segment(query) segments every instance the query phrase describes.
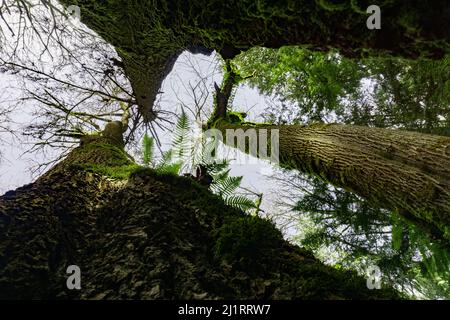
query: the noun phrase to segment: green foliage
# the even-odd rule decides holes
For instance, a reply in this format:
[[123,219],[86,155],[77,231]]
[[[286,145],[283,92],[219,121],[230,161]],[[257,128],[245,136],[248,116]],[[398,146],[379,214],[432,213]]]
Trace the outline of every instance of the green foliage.
[[[188,117],[183,111],[175,127],[172,143],[172,147],[169,151],[164,152],[160,161],[153,165],[154,169],[161,174],[178,174],[182,171],[183,161],[189,154],[190,147],[188,139],[190,127]],[[153,138],[145,134],[142,143],[142,156],[144,165],[149,167],[151,163],[152,165],[154,152],[153,151],[155,142]]]
[[153,153],[154,139],[146,134],[145,134],[143,139],[142,146],[142,155],[144,166],[148,167],[152,166],[156,171],[162,174],[179,174],[181,170],[182,165],[182,161],[173,162],[173,150],[170,150],[164,153],[161,159],[157,163],[153,164]]
[[229,111],[231,112],[227,112],[227,121],[232,124],[241,124],[245,122],[246,113],[240,112],[235,112]]
[[244,74],[256,74],[247,80],[250,85],[259,89],[262,93],[278,97],[282,105],[288,101],[295,102],[298,108],[293,115],[299,121],[303,116],[314,120],[322,120],[325,114],[332,110],[337,110],[341,108],[340,100],[355,91],[362,76],[357,64],[348,59],[344,59],[335,52],[325,53],[313,52],[297,47],[284,47],[277,50],[262,48],[255,48],[244,53],[236,58],[236,63]]
[[150,137],[146,132],[143,138],[142,146],[143,158],[143,162],[145,166],[149,166],[153,157],[154,145],[154,139]]
[[450,136],[450,113],[448,109],[450,102],[450,55],[445,56],[442,60],[429,60],[425,59],[409,60],[392,57],[374,57],[361,60],[346,59],[333,50],[327,53],[310,51],[299,47],[285,47],[277,50],[262,48],[255,48],[244,53],[237,57],[235,63],[243,75],[255,72],[255,76],[247,79],[248,84],[259,89],[261,93],[273,96],[278,105],[268,108],[263,116],[271,122],[296,124],[313,121],[334,122],[382,127],[392,127]]
[[181,162],[175,162],[177,163],[172,163],[165,165],[159,166],[155,168],[157,172],[164,174],[170,174],[168,173],[175,174],[179,174],[181,170],[182,164]]
[[[190,143],[189,138],[191,130],[189,119],[183,111],[175,127],[171,149],[163,153],[162,158],[153,167],[157,173],[164,174],[172,174],[179,175],[181,172],[186,161],[192,161],[192,168],[196,169],[200,165],[204,167],[213,179],[210,187],[211,191],[219,195],[223,199],[226,204],[246,212],[257,207],[254,201],[243,195],[237,194],[237,190],[241,186],[242,177],[233,177],[229,176],[229,162],[223,160],[211,163],[206,159],[206,155],[211,153],[212,144],[206,142],[202,147],[199,156],[197,151]],[[145,166],[149,166],[152,162],[154,139],[145,134],[143,140],[142,145],[143,161]]]
[[[173,141],[171,153],[175,153],[180,161],[176,167],[181,169],[185,161],[193,161],[191,166],[194,170],[199,166],[204,167],[213,180],[210,186],[211,191],[219,195],[223,199],[226,204],[244,211],[248,211],[256,206],[254,201],[242,195],[236,194],[241,184],[242,177],[233,177],[229,176],[229,162],[224,160],[212,162],[207,157],[211,154],[214,147],[214,143],[203,140],[200,148],[196,148],[187,141],[188,134],[191,130],[189,121],[184,111],[177,125],[174,134],[175,136]],[[241,113],[231,113],[231,115],[243,120],[244,115]]]
[[189,155],[190,149],[189,138],[190,128],[191,130],[189,120],[186,114],[183,110],[181,115],[176,125],[173,133],[172,148],[172,156],[182,161]]
[[392,216],[393,216],[392,229],[392,248],[395,250],[400,250],[401,248],[403,238],[404,234],[403,233],[404,225],[401,221],[397,215],[398,214],[393,213]]
[[[396,214],[376,207],[351,193],[332,187],[317,179],[311,179],[301,176],[302,186],[306,181],[309,186],[309,190],[303,189],[305,193],[295,205],[294,210],[298,212],[301,218],[301,228],[304,236],[298,240],[306,248],[325,258],[332,253],[339,255],[328,262],[347,268],[364,269],[369,261],[381,268],[384,281],[400,288],[410,289],[414,288],[416,294],[429,299],[443,298],[448,299],[450,295],[450,272],[448,268],[450,264],[450,255],[445,246],[431,240],[425,233]],[[312,222],[308,226],[307,221]]]
[[173,151],[174,150],[170,149],[169,150],[163,153],[161,158],[159,162],[156,166],[156,168],[162,168],[166,166],[170,165],[170,163],[173,157]]
[[232,195],[225,198],[224,199],[225,203],[230,206],[237,208],[245,212],[246,212],[252,209],[256,209],[257,207],[254,201],[245,196],[241,195]]
[[242,177],[230,177],[229,175],[229,171],[231,170],[226,170],[214,176],[213,175],[214,181],[214,182],[211,187],[213,191],[222,197],[227,197],[231,195],[240,186],[242,179]]
[[[248,84],[259,89],[261,93],[272,96],[276,104],[268,108],[263,116],[271,123],[304,124],[335,122],[371,126],[412,130],[450,136],[450,54],[441,60],[407,60],[394,57],[375,57],[359,60],[346,59],[333,50],[327,53],[314,52],[298,47],[285,47],[276,50],[264,48],[254,48],[236,57],[234,63],[242,75],[255,75],[245,80]],[[328,259],[332,263],[338,263],[347,268],[361,268],[369,261],[381,266],[385,281],[402,288],[412,288],[421,295],[428,298],[450,298],[448,278],[450,279],[447,249],[394,213],[379,208],[348,192],[334,188],[316,179],[309,179],[301,175],[303,195],[294,208],[300,215],[301,227],[304,235],[301,239],[301,244],[326,259],[333,253],[338,253],[338,257]],[[320,1],[321,5],[332,11],[340,8],[330,1]],[[352,8],[356,10],[360,7],[356,1],[352,1]]]
[[256,203],[252,200],[245,196],[237,194],[237,190],[240,186],[242,181],[243,176],[237,177],[229,176],[230,169],[229,168],[229,162],[224,161],[221,163],[205,164],[205,166],[208,170],[209,174],[213,177],[213,181],[210,187],[212,191],[222,197],[226,204],[234,207],[246,212],[257,207]]
[[[204,158],[202,158],[200,163],[205,166],[205,167],[209,174],[216,178],[216,180],[221,176],[223,176],[223,172],[229,171],[230,161],[227,160],[215,161],[211,163],[207,163]],[[208,147],[207,149],[204,150],[208,150]]]

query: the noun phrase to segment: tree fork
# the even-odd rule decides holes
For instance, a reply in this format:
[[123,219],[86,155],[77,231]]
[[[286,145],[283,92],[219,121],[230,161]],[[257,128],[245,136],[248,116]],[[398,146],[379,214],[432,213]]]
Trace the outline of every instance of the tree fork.
[[[163,80],[170,71],[178,55],[185,50],[193,48],[193,52],[209,52],[213,49],[222,54],[224,59],[231,59],[240,52],[256,46],[275,48],[291,45],[305,45],[314,50],[327,51],[331,48],[337,48],[343,56],[358,58],[363,56],[388,54],[412,58],[425,57],[440,58],[450,51],[450,4],[445,0],[383,1],[379,3],[382,16],[381,30],[369,30],[366,26],[367,15],[366,8],[373,3],[348,0],[336,7],[324,1],[266,1],[240,0],[198,0],[188,1],[184,0],[131,2],[124,0],[106,1],[78,0],[77,5],[81,8],[81,21],[115,47],[122,59],[124,70],[131,82],[141,114],[147,123],[155,118],[152,109]],[[58,0],[62,5],[71,6],[74,1]],[[201,51],[195,48],[208,48]]]
[[[269,221],[247,215],[224,204],[222,200],[191,179],[170,175],[159,175],[152,170],[137,167],[127,177],[115,178],[108,175],[106,169],[120,169],[134,164],[123,150],[120,122],[110,123],[101,135],[85,137],[78,148],[74,149],[67,157],[35,182],[0,197],[0,299],[221,299],[378,299],[399,298],[398,294],[390,289],[371,291],[366,288],[366,280],[353,273],[325,266],[307,252],[284,241],[282,235]],[[77,265],[81,271],[81,290],[70,290],[66,287],[67,269],[71,265]]]

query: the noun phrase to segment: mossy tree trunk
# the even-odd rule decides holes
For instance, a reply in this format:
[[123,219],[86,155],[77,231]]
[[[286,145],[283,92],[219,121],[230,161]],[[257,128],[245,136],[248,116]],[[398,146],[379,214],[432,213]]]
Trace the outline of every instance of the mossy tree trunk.
[[[189,178],[170,175],[158,175],[153,170],[140,168],[133,163],[123,150],[117,122],[101,136],[87,138],[64,160],[32,184],[7,193],[0,198],[0,299],[44,298],[73,299],[234,298],[298,298],[309,299],[352,298],[390,298],[398,296],[391,290],[368,290],[364,279],[352,273],[327,267],[316,260],[307,252],[287,243],[269,221],[245,215],[241,212],[224,205],[223,201]],[[81,270],[81,290],[69,291],[66,286],[67,270],[68,265],[77,265]]]
[[[226,141],[226,129],[266,129],[269,148],[270,144],[271,130],[276,129],[279,133],[279,159],[282,166],[295,169],[305,173],[317,176],[334,185],[355,193],[380,206],[395,211],[426,229],[433,237],[450,239],[450,138],[407,131],[336,124],[318,124],[303,126],[298,125],[284,126],[263,126],[230,125],[224,124],[219,127]],[[235,147],[235,139],[225,142],[229,145]]]
[[65,6],[80,5],[82,22],[114,46],[123,60],[125,72],[130,80],[142,115],[147,122],[154,118],[152,107],[163,80],[170,71],[176,58],[184,50],[195,52],[210,53],[215,49],[225,59],[232,58],[241,51],[257,46],[276,48],[288,45],[305,45],[314,50],[328,50],[336,47],[344,56],[357,57],[386,53],[410,58],[425,57],[442,57],[445,52],[449,52],[450,34],[450,3],[445,0],[383,0],[376,3],[381,9],[381,30],[369,30],[365,24],[370,15],[365,11],[374,1],[364,0],[359,1],[349,0],[337,1],[323,0],[286,0],[268,1],[240,0],[172,0],[138,1],[118,0],[104,1],[82,0],[58,0]]

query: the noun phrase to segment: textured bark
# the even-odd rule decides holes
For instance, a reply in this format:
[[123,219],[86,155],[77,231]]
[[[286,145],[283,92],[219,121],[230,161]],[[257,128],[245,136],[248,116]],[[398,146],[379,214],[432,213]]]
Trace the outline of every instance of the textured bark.
[[225,79],[224,77],[222,88],[221,88],[214,82],[215,94],[215,113],[213,116],[213,120],[223,118],[225,118],[227,114],[227,109],[229,104],[229,100],[231,96],[236,79],[237,75],[233,71],[230,63],[226,63],[226,68]]
[[[0,198],[0,299],[146,299],[263,298],[310,299],[353,298],[363,299],[399,297],[391,290],[368,290],[364,279],[352,273],[324,266],[308,253],[284,241],[280,233],[266,220],[248,216],[227,206],[217,197],[191,179],[169,175],[159,175],[151,170],[137,169],[126,177],[114,179],[104,173],[111,169],[120,170],[133,164],[120,148],[113,125],[103,136],[84,138],[81,146],[75,150],[62,162],[32,184],[9,192]],[[81,290],[69,291],[66,286],[66,269],[70,264],[81,267]]]
[[279,0],[275,1],[233,0],[174,0],[138,1],[118,0],[104,1],[82,0],[58,0],[64,5],[80,5],[82,22],[114,46],[123,60],[125,71],[130,80],[143,116],[148,122],[154,118],[152,107],[162,82],[172,67],[175,60],[182,51],[188,49],[194,52],[210,53],[212,49],[218,51],[225,59],[232,58],[241,51],[256,46],[275,48],[288,45],[305,45],[312,49],[319,50],[339,49],[343,55],[351,57],[379,54],[401,55],[408,58],[427,57],[439,58],[449,51],[450,35],[450,3],[445,0],[412,0],[408,1],[394,0],[378,1],[382,15],[382,25],[380,30],[370,30],[365,26],[368,15],[365,10],[374,3],[368,0],[350,1],[309,0]]
[[[317,124],[308,126],[258,126],[257,129],[279,129],[279,142],[280,162],[282,166],[298,169],[303,172],[317,176],[336,186],[353,192],[380,206],[396,211],[425,228],[432,236],[450,239],[450,138],[406,131],[335,124]],[[223,125],[221,129],[241,127],[234,125]],[[226,142],[233,146],[235,142]]]

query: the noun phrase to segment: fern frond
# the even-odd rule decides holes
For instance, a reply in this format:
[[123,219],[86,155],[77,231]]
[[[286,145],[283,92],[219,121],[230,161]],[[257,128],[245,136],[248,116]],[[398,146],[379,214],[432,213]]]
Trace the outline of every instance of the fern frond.
[[154,143],[154,139],[151,137],[146,133],[145,134],[142,142],[143,158],[143,162],[145,166],[149,166],[151,162],[153,157]]
[[216,157],[217,147],[217,142],[213,139],[205,139],[207,140],[202,140],[200,157],[200,161],[204,164],[208,164]]
[[224,182],[229,178],[229,173],[231,169],[227,169],[227,170],[220,171],[214,175],[212,175],[214,180],[217,183],[215,184],[220,184]]
[[167,164],[166,165],[156,168],[156,172],[160,173],[165,174],[169,173],[177,175],[179,174],[182,167],[183,162],[177,162],[173,163]]
[[[214,163],[207,164],[203,164],[211,176],[215,177],[219,175],[227,169],[229,168],[230,162],[229,160],[219,160],[218,163],[214,162]],[[229,172],[229,171],[230,170],[226,171]]]
[[190,126],[189,120],[187,114],[183,111],[176,125],[175,129],[173,133],[172,148],[174,157],[182,161],[190,152],[189,136]]
[[226,197],[224,200],[226,204],[239,209],[243,211],[245,211],[256,208],[256,206],[254,202],[250,199],[244,196],[240,195],[231,195],[233,196]]
[[240,186],[242,179],[242,177],[228,177],[222,181],[214,181],[212,185],[211,184],[212,189],[218,193],[221,196],[225,198],[232,195],[233,192]]
[[172,150],[168,150],[162,154],[162,157],[158,164],[157,163],[156,169],[163,167],[169,164],[172,160]]

